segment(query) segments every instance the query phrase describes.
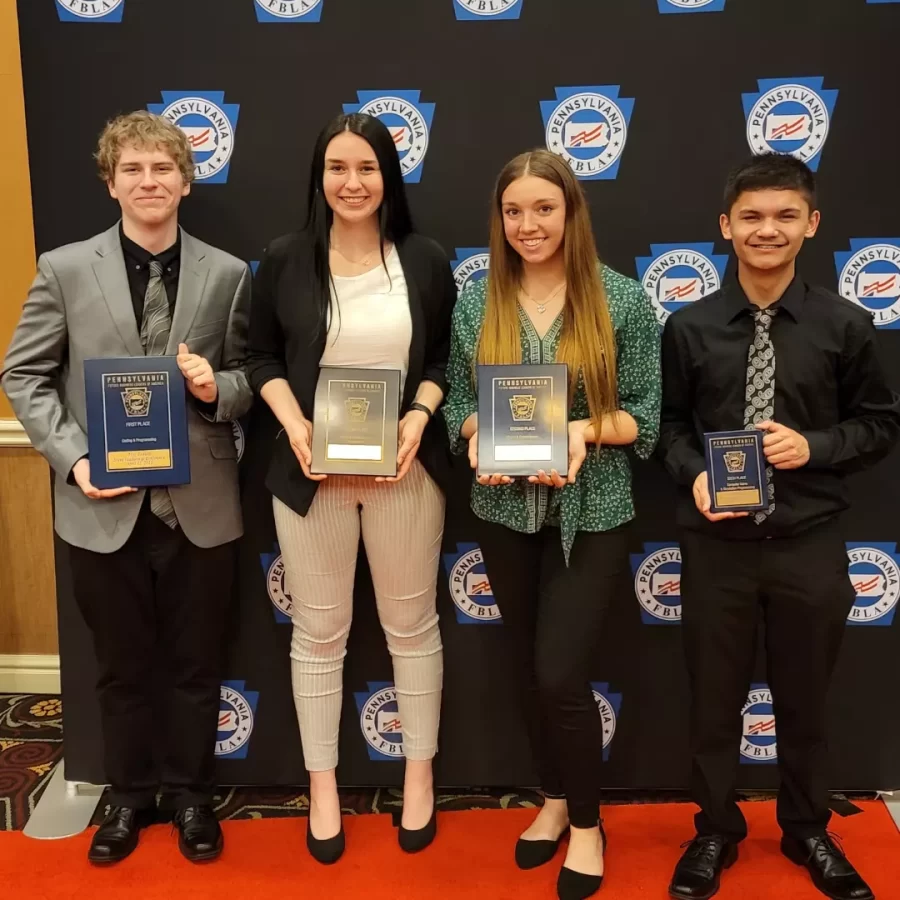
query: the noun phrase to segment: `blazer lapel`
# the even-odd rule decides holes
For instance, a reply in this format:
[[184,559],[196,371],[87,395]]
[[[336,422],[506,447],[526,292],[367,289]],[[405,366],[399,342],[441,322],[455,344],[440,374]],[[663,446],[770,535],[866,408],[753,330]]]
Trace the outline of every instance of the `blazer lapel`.
[[133,356],[144,356],[131,297],[131,292],[125,269],[125,263],[118,232],[119,227],[118,223],[102,235],[95,249],[97,257],[91,264],[110,314],[129,353]]
[[185,339],[193,323],[202,301],[210,269],[205,261],[205,254],[194,239],[181,229],[181,258],[175,306],[166,352],[170,355],[176,354],[180,343]]
[[397,248],[407,287],[409,307],[412,325],[412,330],[407,371],[407,376],[402,403],[401,415],[406,408],[413,400],[418,389],[424,362],[424,346],[426,338],[426,327],[421,294],[416,279],[416,268],[407,250],[409,244],[404,240]]

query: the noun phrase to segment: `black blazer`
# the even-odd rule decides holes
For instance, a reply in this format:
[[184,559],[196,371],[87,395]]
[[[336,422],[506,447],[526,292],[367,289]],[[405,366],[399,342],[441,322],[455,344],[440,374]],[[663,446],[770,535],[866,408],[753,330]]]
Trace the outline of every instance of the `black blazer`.
[[[256,394],[272,378],[286,378],[306,418],[312,420],[321,357],[325,349],[326,331],[320,324],[314,296],[317,289],[313,267],[313,246],[311,237],[303,231],[278,238],[268,246],[254,280],[248,344],[247,375]],[[401,404],[401,417],[413,401],[421,380],[430,380],[447,392],[445,371],[449,355],[451,318],[457,292],[447,255],[435,241],[414,233],[396,244],[407,285],[412,326],[407,376]],[[284,431],[278,432],[265,485],[282,502],[300,515],[306,515],[319,483],[305,478]],[[445,489],[451,466],[446,430],[440,417],[434,417],[426,427],[417,457],[440,488]]]

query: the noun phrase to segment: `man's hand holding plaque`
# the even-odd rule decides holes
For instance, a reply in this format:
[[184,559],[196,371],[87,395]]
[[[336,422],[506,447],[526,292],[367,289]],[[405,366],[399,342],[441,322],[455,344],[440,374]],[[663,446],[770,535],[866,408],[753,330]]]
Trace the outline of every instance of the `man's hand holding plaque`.
[[476,476],[481,484],[502,484],[517,476],[531,476],[530,480],[560,486],[566,483],[569,466],[569,435],[567,419],[567,366],[560,364],[542,365],[509,365],[499,366],[481,365],[477,367],[478,391],[478,419],[476,465]]

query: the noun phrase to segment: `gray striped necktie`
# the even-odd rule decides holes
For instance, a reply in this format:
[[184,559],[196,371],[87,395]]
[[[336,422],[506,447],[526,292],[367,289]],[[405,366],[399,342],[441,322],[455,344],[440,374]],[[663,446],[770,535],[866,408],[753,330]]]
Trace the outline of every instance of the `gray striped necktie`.
[[[745,429],[752,430],[757,423],[774,420],[774,397],[776,360],[770,332],[772,322],[778,311],[777,309],[754,310],[755,334],[749,348],[745,399],[746,403],[744,419]],[[773,468],[768,464],[766,470],[768,501],[768,507],[757,512],[754,517],[755,524],[762,524],[775,509],[774,497]]]
[[[167,294],[162,277],[162,265],[157,259],[149,262],[150,276],[145,294],[140,336],[142,345],[146,356],[160,356],[165,354],[171,325],[171,319]],[[167,487],[157,487],[150,490],[150,510],[168,526],[173,529],[177,527],[178,521]]]

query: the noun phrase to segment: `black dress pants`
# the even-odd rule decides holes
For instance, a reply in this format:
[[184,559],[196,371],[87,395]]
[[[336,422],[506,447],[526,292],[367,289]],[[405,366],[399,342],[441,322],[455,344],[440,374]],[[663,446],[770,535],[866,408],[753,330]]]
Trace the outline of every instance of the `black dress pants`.
[[768,685],[772,694],[781,785],[777,805],[777,819],[784,833],[800,839],[823,835],[829,822],[826,729],[826,696],[854,596],[849,579],[845,545],[836,522],[830,522],[795,537],[741,541],[723,540],[687,530],[681,535],[683,636],[692,695],[690,717],[693,797],[701,809],[694,821],[699,834],[722,834],[738,842],[746,836],[748,826],[733,796],[743,732],[741,710],[746,701],[753,673],[759,621],[765,624]]
[[[152,807],[158,789],[162,789],[165,804],[173,809],[211,803],[214,784],[214,754],[224,661],[225,624],[234,580],[235,542],[204,549],[190,543],[179,526],[173,531],[152,514],[145,500],[131,536],[119,550],[106,554],[69,546],[75,600],[91,632],[99,671],[97,686],[103,736],[105,773],[111,788],[110,803],[139,808]],[[162,733],[161,750],[155,760],[153,736]]]
[[515,666],[532,748],[546,796],[567,799],[569,819],[573,827],[588,828],[598,825],[601,794],[600,770],[603,750],[602,720],[590,685],[591,672],[596,666],[606,609],[628,568],[627,533],[625,526],[606,532],[578,532],[566,567],[559,528],[546,526],[536,534],[522,534],[498,524],[478,520],[477,531],[487,574],[500,611]]

